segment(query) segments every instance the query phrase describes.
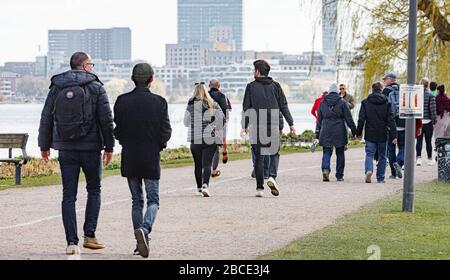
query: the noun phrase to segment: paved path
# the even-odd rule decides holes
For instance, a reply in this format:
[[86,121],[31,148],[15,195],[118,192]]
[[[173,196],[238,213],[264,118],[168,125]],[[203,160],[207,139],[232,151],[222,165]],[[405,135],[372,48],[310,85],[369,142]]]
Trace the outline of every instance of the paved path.
[[[320,168],[321,153],[288,155],[281,158],[279,183],[281,192],[280,197],[272,197],[268,190],[264,199],[255,198],[255,180],[250,178],[251,168],[249,160],[230,162],[226,167],[222,167],[222,177],[214,179],[210,189],[212,198],[203,198],[194,196],[194,181],[192,167],[163,170],[161,185],[161,209],[151,237],[151,259],[250,259],[286,245],[293,240],[334,223],[338,218],[357,209],[366,204],[401,191],[402,182],[389,180],[385,185],[363,183],[363,149],[353,149],[347,152],[346,183],[337,183],[334,177],[331,183],[322,183]],[[60,210],[61,186],[45,187],[0,191],[0,259],[65,259],[65,239]],[[102,206],[97,235],[108,246],[105,250],[94,252],[82,249],[82,259],[141,259],[131,255],[135,242],[132,229],[130,194],[125,180],[119,177],[109,177],[103,181],[102,196]],[[418,169],[416,173],[417,182],[430,181],[437,177],[436,167],[425,166]],[[78,206],[78,222],[81,240],[86,193],[83,186],[79,191]]]

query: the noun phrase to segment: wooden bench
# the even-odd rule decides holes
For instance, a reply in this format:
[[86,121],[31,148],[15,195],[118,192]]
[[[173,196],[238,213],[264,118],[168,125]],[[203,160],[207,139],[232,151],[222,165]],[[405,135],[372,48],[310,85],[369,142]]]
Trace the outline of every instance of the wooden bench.
[[[27,134],[0,134],[0,149],[9,149],[9,157],[5,159],[0,158],[0,162],[11,163],[15,164],[16,168],[15,173],[15,181],[16,185],[21,185],[21,167],[29,161],[29,158],[26,152],[26,146],[29,135]],[[17,158],[12,157],[12,149],[21,149],[22,153],[23,159]]]

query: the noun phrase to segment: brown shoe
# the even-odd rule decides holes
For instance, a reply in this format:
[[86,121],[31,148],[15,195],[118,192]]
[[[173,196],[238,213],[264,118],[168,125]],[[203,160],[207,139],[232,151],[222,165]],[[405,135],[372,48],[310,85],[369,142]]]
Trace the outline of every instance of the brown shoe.
[[86,248],[94,250],[98,250],[106,248],[107,247],[103,244],[99,243],[97,239],[95,238],[85,237],[83,247]]
[[211,177],[214,178],[219,177],[221,174],[220,170],[216,170],[211,173]]

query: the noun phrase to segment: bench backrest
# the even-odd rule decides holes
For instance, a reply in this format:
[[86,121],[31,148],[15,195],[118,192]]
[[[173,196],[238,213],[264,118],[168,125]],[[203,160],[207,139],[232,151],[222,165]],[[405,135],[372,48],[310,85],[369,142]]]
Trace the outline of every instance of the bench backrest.
[[27,134],[0,134],[0,149],[20,149],[24,150],[26,147],[27,142],[29,135]]

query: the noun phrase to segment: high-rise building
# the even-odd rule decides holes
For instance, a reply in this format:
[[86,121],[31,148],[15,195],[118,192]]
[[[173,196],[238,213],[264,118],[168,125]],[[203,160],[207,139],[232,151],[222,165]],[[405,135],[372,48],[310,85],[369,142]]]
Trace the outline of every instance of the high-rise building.
[[97,29],[75,30],[48,30],[48,71],[52,74],[53,71],[57,70],[62,62],[68,62],[71,56],[74,52],[81,51],[89,53],[93,59],[104,60],[131,60],[131,28],[113,28],[109,29]]
[[192,68],[197,68],[206,65],[206,58],[207,50],[204,46],[191,44],[166,44],[166,66],[172,66],[170,67],[178,66],[182,66]]
[[178,44],[206,44],[211,43],[210,38],[210,34],[217,34],[217,30],[231,30],[227,34],[232,34],[236,50],[240,51],[243,47],[243,0],[178,0]]
[[47,75],[47,56],[37,56],[36,58],[34,75],[37,76],[42,77],[46,77]]
[[322,0],[322,39],[323,53],[334,63],[336,59],[337,52],[338,52],[337,48],[338,18],[338,0]]

